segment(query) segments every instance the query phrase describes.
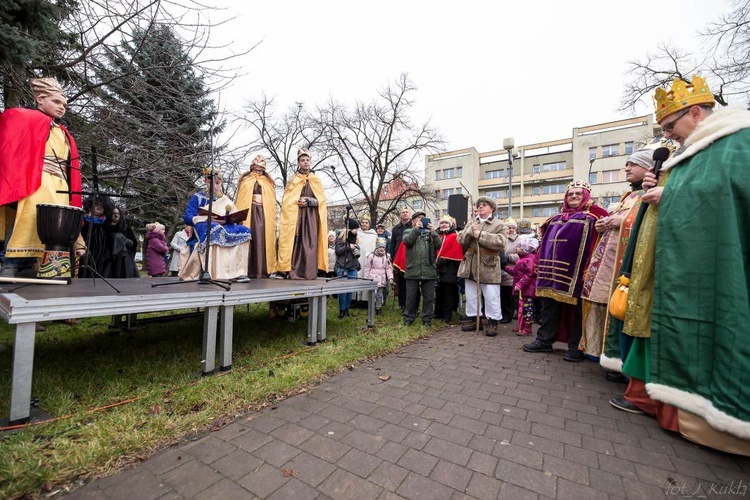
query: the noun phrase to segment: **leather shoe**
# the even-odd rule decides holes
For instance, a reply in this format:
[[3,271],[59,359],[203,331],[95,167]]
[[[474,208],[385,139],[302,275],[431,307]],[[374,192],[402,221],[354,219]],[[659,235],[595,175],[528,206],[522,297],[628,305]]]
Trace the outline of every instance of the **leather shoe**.
[[527,352],[553,352],[553,347],[538,340],[534,340],[532,343],[523,344],[522,349]]
[[635,414],[641,414],[646,413],[639,408],[622,397],[623,398],[616,398],[610,399],[609,403],[614,407],[623,411]]
[[579,362],[583,360],[585,356],[582,352],[576,349],[568,349],[564,356],[563,355],[563,360],[569,362]]
[[405,320],[404,323],[405,326],[411,326],[413,324],[413,320]]
[[498,321],[502,324],[507,324],[511,323],[512,320],[509,318],[504,317]]
[[608,371],[610,372],[606,372],[605,376],[606,380],[613,382],[620,383],[628,383],[629,381],[628,377],[620,373],[612,371]]

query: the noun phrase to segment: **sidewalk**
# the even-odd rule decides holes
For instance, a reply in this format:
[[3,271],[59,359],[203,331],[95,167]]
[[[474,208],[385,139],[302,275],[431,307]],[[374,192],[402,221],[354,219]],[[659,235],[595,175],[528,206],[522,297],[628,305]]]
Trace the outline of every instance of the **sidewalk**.
[[559,499],[614,498],[643,499],[668,498],[750,498],[750,460],[702,448],[660,429],[652,418],[612,409],[607,400],[622,393],[626,385],[607,382],[600,367],[593,362],[569,363],[563,361],[564,346],[558,343],[553,354],[524,353],[519,347],[529,339],[518,337],[503,324],[497,338],[461,332],[457,327],[443,330],[396,353],[332,377],[306,394],[285,400],[264,412],[239,419],[219,430],[172,447],[116,475],[96,480],[65,497],[71,499],[177,499],[181,498],[364,499],[555,498]]

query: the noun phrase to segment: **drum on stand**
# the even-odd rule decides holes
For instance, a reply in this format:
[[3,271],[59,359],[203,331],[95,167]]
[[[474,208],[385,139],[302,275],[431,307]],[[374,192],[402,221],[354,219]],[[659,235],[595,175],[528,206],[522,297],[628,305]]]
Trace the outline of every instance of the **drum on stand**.
[[39,278],[67,280],[73,277],[71,257],[71,250],[81,231],[84,215],[84,211],[80,208],[65,205],[45,204],[38,204],[37,209],[37,230],[39,238],[45,246],[45,251],[38,270],[37,277]]

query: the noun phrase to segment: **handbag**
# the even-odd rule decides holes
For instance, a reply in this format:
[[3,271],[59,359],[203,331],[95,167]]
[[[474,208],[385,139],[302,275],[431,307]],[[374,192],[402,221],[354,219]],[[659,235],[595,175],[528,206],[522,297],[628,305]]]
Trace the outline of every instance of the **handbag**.
[[625,275],[621,275],[617,280],[618,284],[615,288],[609,302],[609,313],[614,317],[624,322],[626,312],[629,287],[629,277]]

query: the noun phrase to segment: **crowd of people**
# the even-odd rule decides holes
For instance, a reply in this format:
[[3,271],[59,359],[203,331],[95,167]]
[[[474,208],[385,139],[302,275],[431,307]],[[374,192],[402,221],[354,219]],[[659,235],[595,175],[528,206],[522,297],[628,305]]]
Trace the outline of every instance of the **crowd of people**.
[[[608,380],[628,384],[623,396],[609,401],[619,410],[654,415],[661,426],[693,441],[724,451],[750,456],[750,343],[746,341],[750,317],[750,187],[744,170],[750,150],[750,111],[729,107],[714,112],[715,100],[704,79],[696,75],[690,83],[676,78],[670,88],[655,91],[656,117],[666,139],[680,146],[661,167],[650,148],[634,151],[623,164],[630,189],[609,211],[595,204],[589,183],[575,180],[567,186],[560,211],[533,232],[529,220],[498,219],[495,199],[480,195],[464,228],[447,215],[434,224],[422,211],[399,210],[399,222],[388,232],[384,225],[348,217],[337,230],[328,231],[327,203],[323,183],[312,170],[312,154],[305,148],[297,152],[298,169],[284,188],[277,229],[277,195],[263,156],[258,154],[240,179],[234,201],[223,192],[221,172],[205,171],[205,189],[191,196],[184,214],[184,226],[167,245],[164,224],[148,223],[143,245],[144,268],[150,276],[176,275],[188,280],[208,271],[213,278],[242,282],[268,278],[311,280],[321,277],[364,278],[377,282],[374,309],[380,315],[393,288],[404,326],[412,326],[418,318],[428,327],[436,318],[449,324],[462,310],[461,329],[496,337],[499,325],[518,320],[512,331],[530,339],[519,346],[528,353],[553,353],[555,341],[568,345],[561,359],[573,363],[590,359],[602,364]],[[0,205],[12,205],[17,213],[6,241],[1,277],[31,274],[44,249],[36,231],[36,205],[48,203],[83,207],[83,230],[70,250],[82,263],[77,276],[138,277],[134,260],[138,242],[122,208],[105,196],[80,198],[81,181],[74,139],[58,121],[65,111],[65,97],[54,79],[37,79],[32,84],[39,110],[6,110],[0,118]],[[367,298],[345,293],[338,295],[339,319],[349,317],[352,304]],[[628,292],[623,314],[613,312],[610,299],[615,291]],[[29,129],[28,141],[22,142],[8,130]],[[10,151],[14,153],[13,168],[8,168]]]

